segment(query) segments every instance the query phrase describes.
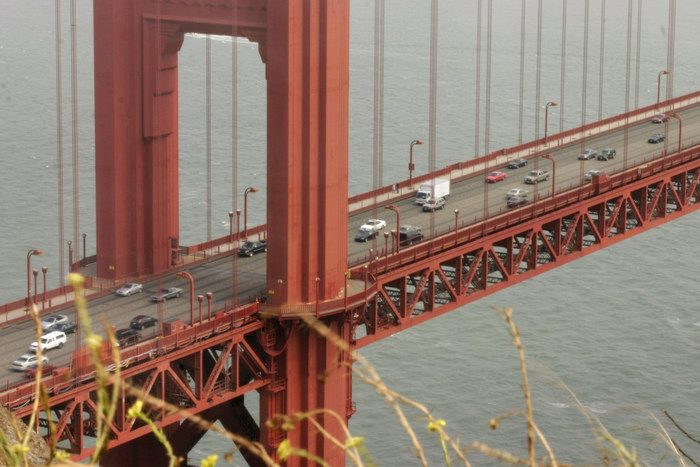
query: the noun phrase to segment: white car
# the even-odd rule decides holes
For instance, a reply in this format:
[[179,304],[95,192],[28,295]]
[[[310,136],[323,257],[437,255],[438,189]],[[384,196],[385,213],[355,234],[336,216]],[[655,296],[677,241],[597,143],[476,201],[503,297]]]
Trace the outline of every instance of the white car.
[[[24,354],[14,361],[10,366],[12,370],[19,371],[23,371],[30,367],[30,366],[38,364],[38,359],[36,355],[30,354]],[[49,365],[49,359],[42,355],[42,365]]]
[[506,200],[513,197],[517,197],[526,198],[528,195],[528,191],[524,189],[520,188],[513,188],[507,192],[506,195]]
[[360,230],[371,230],[378,231],[386,227],[386,221],[379,219],[369,219],[367,222],[360,227]]
[[31,352],[37,352],[40,345],[42,351],[46,351],[50,350],[54,348],[61,348],[67,341],[66,334],[60,331],[55,331],[47,333],[41,336],[39,342],[33,342],[29,348]]
[[129,296],[133,294],[143,292],[143,288],[142,284],[134,283],[128,283],[124,285],[115,291],[116,295],[121,296]]
[[67,322],[69,321],[67,316],[59,314],[55,314],[57,315],[52,315],[45,318],[41,321],[41,326],[43,331],[45,331],[57,324]]

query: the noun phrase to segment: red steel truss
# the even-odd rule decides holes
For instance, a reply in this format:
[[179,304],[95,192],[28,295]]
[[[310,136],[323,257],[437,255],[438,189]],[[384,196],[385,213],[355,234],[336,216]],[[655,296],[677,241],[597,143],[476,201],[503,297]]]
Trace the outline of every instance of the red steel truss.
[[377,258],[366,268],[356,268],[355,275],[369,274],[373,297],[364,313],[354,318],[355,347],[360,347],[417,324],[618,242],[698,209],[700,169],[699,150],[695,148],[556,196],[465,228],[397,255]]

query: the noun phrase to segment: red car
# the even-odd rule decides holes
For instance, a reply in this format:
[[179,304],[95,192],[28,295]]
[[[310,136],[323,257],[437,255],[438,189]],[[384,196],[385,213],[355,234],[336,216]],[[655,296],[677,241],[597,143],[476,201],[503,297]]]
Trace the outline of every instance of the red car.
[[658,114],[654,116],[651,121],[653,123],[664,123],[668,121],[669,119],[668,115],[664,114]]
[[[32,364],[24,371],[24,375],[29,378],[34,378],[36,375],[38,369],[36,364]],[[44,364],[42,367],[42,375],[45,376],[51,375],[58,366],[51,364]]]
[[491,172],[486,178],[485,181],[488,183],[493,183],[504,180],[507,176],[505,172],[497,171],[493,171],[495,172]]

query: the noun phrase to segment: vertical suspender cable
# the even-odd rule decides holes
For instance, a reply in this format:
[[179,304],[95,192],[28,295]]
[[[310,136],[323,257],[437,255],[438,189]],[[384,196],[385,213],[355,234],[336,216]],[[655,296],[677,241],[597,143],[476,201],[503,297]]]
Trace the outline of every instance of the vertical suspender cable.
[[[631,63],[631,55],[632,23],[633,0],[628,0],[628,11],[627,34],[626,70],[625,79],[625,113],[629,112],[630,102],[630,85]],[[624,132],[623,151],[623,167],[626,168],[628,147],[628,126],[626,123]]]
[[490,124],[491,102],[491,69],[492,47],[492,0],[488,0],[487,11],[487,29],[486,68],[486,76],[485,115],[485,127],[484,131],[485,141],[485,154],[490,153]]
[[[234,0],[232,3],[231,24],[232,47],[231,56],[231,71],[232,75],[231,84],[232,108],[231,109],[232,114],[231,141],[232,147],[231,151],[232,167],[232,172],[231,176],[232,184],[232,212],[236,212],[238,208],[238,179],[237,175],[238,159],[238,96],[237,92],[238,70],[237,64],[238,60],[238,2]],[[232,273],[232,300],[234,307],[238,305],[238,274]],[[232,253],[232,271],[237,271],[238,255]],[[236,239],[240,245],[240,240],[239,223],[237,221]],[[230,220],[232,223],[232,216]]]
[[383,98],[384,76],[384,25],[385,21],[384,17],[385,7],[384,0],[375,0],[374,62],[374,86],[373,157],[373,189],[377,189],[383,185]]
[[540,135],[539,129],[540,119],[541,82],[541,68],[542,46],[542,0],[538,0],[538,15],[537,38],[537,48],[536,71],[536,84],[535,107],[535,139],[539,139]]
[[[438,52],[438,32],[439,28],[438,17],[438,0],[431,0],[430,48],[430,75],[429,120],[429,172],[433,172],[436,168],[437,124],[437,74]],[[431,238],[435,233],[435,215],[430,215],[430,226]]]
[[59,246],[58,251],[60,252],[59,259],[59,271],[60,285],[64,285],[64,279],[65,275],[63,248],[64,239],[63,184],[63,160],[62,137],[62,97],[61,74],[61,39],[60,16],[60,0],[55,0],[55,35],[56,71],[57,129],[57,156],[58,178],[57,182],[58,188],[58,228]]
[[603,93],[604,71],[604,62],[605,64],[604,55],[605,33],[605,18],[606,0],[601,0],[601,10],[600,33],[600,47],[599,70],[599,88],[598,111],[598,120],[602,120],[603,110]]
[[206,83],[205,90],[206,108],[205,112],[206,128],[206,179],[207,201],[206,208],[207,240],[212,240],[212,193],[211,182],[211,130],[211,38],[208,34],[206,37]]
[[669,0],[668,31],[667,69],[670,73],[666,75],[667,79],[666,92],[666,99],[670,99],[673,95],[674,64],[675,60],[675,34],[676,4],[676,0]]
[[525,26],[526,0],[522,0],[521,4],[520,45],[520,66],[519,87],[518,128],[519,128],[518,135],[518,143],[523,144],[523,116],[524,94],[524,70],[525,48]]
[[[638,0],[637,15],[637,33],[636,56],[635,100],[635,104],[634,107],[635,109],[639,108],[640,82],[641,54],[641,42],[642,20],[642,0]],[[632,7],[631,0],[630,1],[630,5],[627,7],[631,15]]]
[[563,130],[564,126],[565,100],[565,88],[566,66],[566,47],[567,13],[567,0],[563,0],[562,19],[561,60],[560,83],[559,114],[559,133]]
[[77,60],[76,45],[77,41],[76,32],[77,27],[76,22],[76,11],[75,0],[71,0],[70,8],[71,26],[71,70],[72,110],[72,155],[73,177],[73,236],[76,249],[79,244],[80,225],[79,221],[80,217],[79,205],[79,178],[78,125],[78,112],[77,101],[78,97],[77,90]]
[[588,29],[590,4],[590,0],[585,0],[584,27],[583,49],[582,76],[582,95],[581,118],[581,126],[585,126],[587,111],[587,78],[588,56],[588,43],[589,33]]
[[477,32],[476,51],[476,63],[475,68],[476,72],[475,93],[475,140],[474,157],[479,157],[480,151],[479,139],[480,131],[480,88],[481,74],[480,70],[481,46],[482,0],[478,0],[477,5],[477,27],[476,34]]

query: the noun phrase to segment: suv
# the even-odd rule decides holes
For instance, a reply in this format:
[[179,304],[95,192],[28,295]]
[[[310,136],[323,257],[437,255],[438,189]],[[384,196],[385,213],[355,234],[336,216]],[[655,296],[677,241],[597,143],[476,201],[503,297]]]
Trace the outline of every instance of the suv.
[[616,155],[616,150],[612,148],[606,148],[601,150],[601,151],[597,157],[598,160],[606,161],[610,159],[613,159]]
[[128,346],[136,343],[140,341],[140,334],[135,330],[128,328],[120,329],[115,331],[115,337],[119,346],[122,347]]
[[55,331],[42,335],[39,342],[33,342],[30,346],[30,351],[35,352],[37,351],[40,345],[42,351],[46,351],[50,350],[54,348],[61,348],[67,341],[66,334],[60,331]]
[[423,239],[423,235],[420,227],[409,225],[404,225],[400,227],[399,236],[399,241],[401,246],[408,246],[418,242]]

